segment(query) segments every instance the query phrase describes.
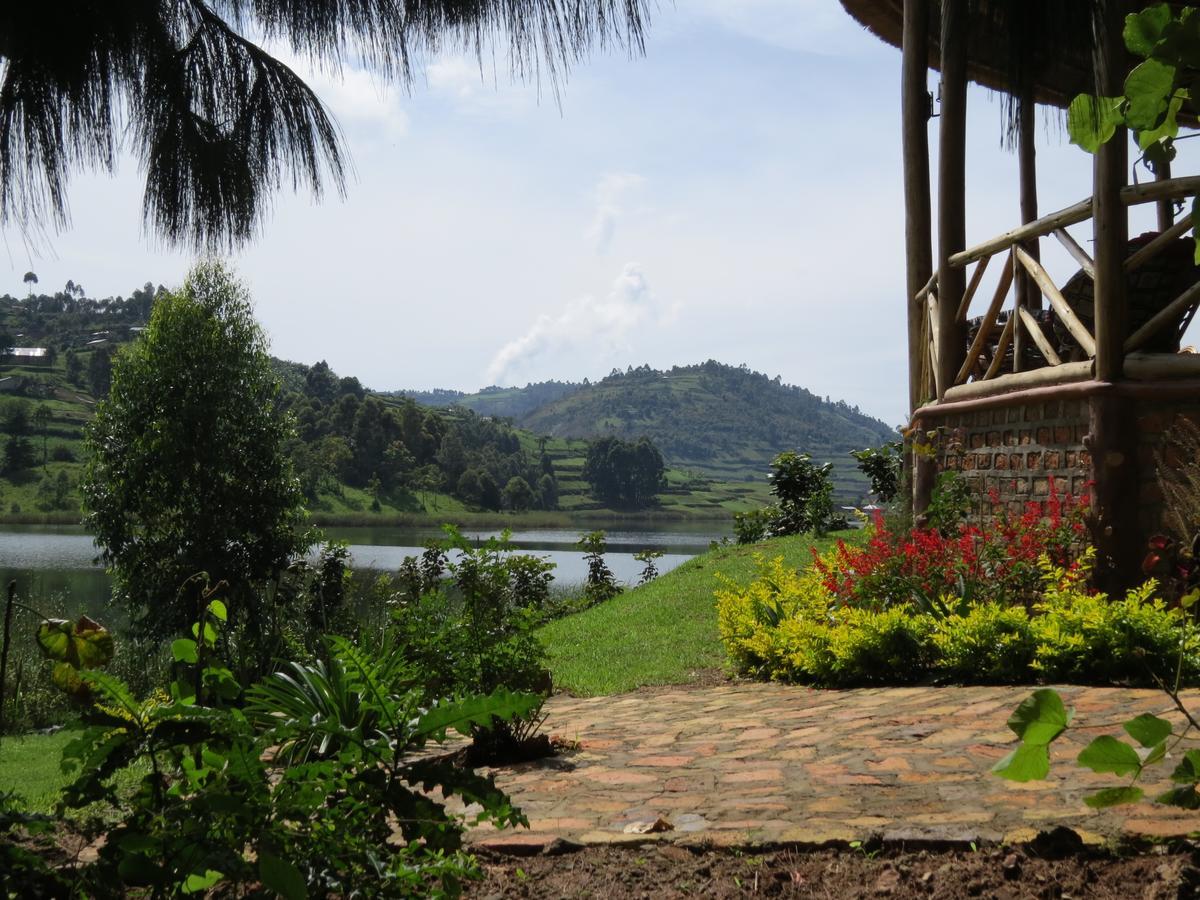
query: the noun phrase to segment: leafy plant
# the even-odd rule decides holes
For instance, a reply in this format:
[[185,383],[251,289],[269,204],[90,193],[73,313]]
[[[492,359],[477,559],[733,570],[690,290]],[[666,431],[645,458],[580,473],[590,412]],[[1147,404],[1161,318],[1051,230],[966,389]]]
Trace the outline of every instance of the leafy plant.
[[639,578],[639,585],[645,584],[657,577],[659,573],[655,561],[664,555],[664,551],[644,550],[633,555],[635,560],[643,564],[643,570]]
[[[190,637],[174,642],[175,657],[200,674],[173,687],[174,698],[160,691],[139,701],[118,678],[87,669],[78,672],[97,700],[85,717],[86,728],[64,753],[64,766],[76,774],[62,796],[67,809],[103,800],[121,812],[95,862],[77,870],[75,893],[103,897],[144,890],[155,896],[244,889],[256,884],[284,898],[333,895],[408,896],[457,891],[461,879],[475,874],[474,862],[460,853],[462,824],[432,797],[458,795],[481,810],[476,819],[502,826],[526,823],[491,780],[421,752],[453,731],[466,734],[499,718],[528,717],[540,704],[539,697],[502,690],[453,700],[427,700],[396,655],[377,657],[336,636],[327,638],[328,663],[290,663],[246,692],[250,702],[244,711],[219,703],[230,675],[216,655],[227,614],[217,600],[211,600]],[[126,768],[146,773],[134,795],[117,805],[111,779]],[[203,686],[190,694],[189,683]]]
[[768,477],[772,492],[777,499],[778,513],[771,525],[772,536],[809,533],[822,534],[828,529],[833,516],[831,471],[832,463],[817,465],[809,454],[786,451],[775,458],[771,465],[772,470]]
[[[1068,108],[1068,132],[1073,142],[1091,154],[1112,138],[1118,128],[1126,127],[1132,130],[1148,167],[1156,171],[1176,157],[1175,143],[1180,127],[1178,117],[1183,105],[1195,92],[1194,73],[1200,66],[1200,17],[1195,8],[1188,6],[1172,8],[1168,3],[1157,3],[1127,16],[1123,33],[1124,43],[1131,55],[1141,60],[1126,76],[1121,97],[1099,97],[1083,94],[1076,96]],[[1200,232],[1193,228],[1196,245],[1196,261],[1200,265]]]
[[588,569],[588,573],[584,588],[585,601],[589,606],[606,601],[621,593],[622,589],[604,559],[607,548],[606,535],[601,529],[583,534],[576,546],[582,551]]
[[870,479],[871,492],[880,503],[889,503],[895,498],[899,490],[901,471],[903,443],[899,441],[888,441],[878,447],[851,452],[851,456],[857,461],[858,468]]

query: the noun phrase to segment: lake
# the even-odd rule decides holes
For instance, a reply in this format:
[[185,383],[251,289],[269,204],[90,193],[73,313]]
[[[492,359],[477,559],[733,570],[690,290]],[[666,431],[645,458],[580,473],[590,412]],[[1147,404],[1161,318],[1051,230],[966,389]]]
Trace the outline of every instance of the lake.
[[[109,593],[109,578],[94,561],[98,552],[90,536],[77,526],[5,525],[0,527],[0,586],[16,578],[20,597],[48,612],[57,611],[102,613]],[[674,523],[643,529],[616,528],[606,531],[608,543],[606,561],[618,580],[629,585],[637,580],[643,566],[632,555],[643,550],[659,550],[665,554],[655,562],[661,574],[708,549],[710,542],[733,534],[721,522]],[[360,527],[323,529],[329,538],[349,543],[353,568],[359,569],[396,570],[406,556],[421,554],[426,542],[444,537],[437,527],[414,528]],[[586,577],[586,562],[575,546],[583,527],[578,530],[557,528],[513,530],[511,541],[517,550],[543,557],[555,564],[555,580],[561,584],[581,583]],[[462,534],[478,543],[499,531],[468,528]]]

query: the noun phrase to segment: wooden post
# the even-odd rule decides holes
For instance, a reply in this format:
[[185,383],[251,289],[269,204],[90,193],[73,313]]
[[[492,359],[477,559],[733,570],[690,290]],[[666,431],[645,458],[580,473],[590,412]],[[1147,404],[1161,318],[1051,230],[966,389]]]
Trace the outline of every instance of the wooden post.
[[[1038,219],[1035,125],[1036,121],[1036,108],[1031,85],[1022,88],[1019,100],[1018,145],[1020,212],[1022,226]],[[1040,291],[1029,272],[1021,270],[1016,285],[1016,309],[1041,310]],[[1025,352],[1030,338],[1022,328],[1016,328],[1014,334],[1014,372],[1022,371]],[[1034,259],[1040,261],[1040,242],[1035,238],[1024,243],[1023,248]]]
[[[1157,226],[1160,233],[1169,230],[1174,223],[1174,203],[1170,198],[1157,201]],[[1158,165],[1155,171],[1155,181],[1165,181],[1171,179],[1171,165],[1169,161],[1164,161]]]
[[[1085,441],[1091,456],[1095,505],[1093,538],[1099,554],[1095,576],[1098,586],[1114,594],[1139,579],[1139,559],[1145,542],[1139,526],[1137,495],[1139,479],[1135,421],[1130,400],[1107,390],[1090,399],[1090,432]],[[1126,181],[1128,135],[1121,127],[1095,154],[1093,196],[1095,282],[1094,286],[1095,360],[1096,380],[1114,383],[1122,378],[1128,315],[1124,263],[1128,240],[1128,214],[1119,194]],[[1122,35],[1125,3],[1115,0],[1093,0],[1093,16],[1095,93],[1099,96],[1120,96],[1125,72],[1125,56]]]
[[[1124,342],[1127,336],[1127,311],[1124,261],[1128,240],[1127,212],[1119,194],[1126,181],[1128,135],[1124,128],[1118,128],[1113,137],[1099,148],[1094,157],[1093,213],[1095,282],[1094,286],[1096,359],[1096,377],[1102,381],[1114,381],[1121,378]],[[1094,0],[1093,24],[1095,41],[1094,65],[1097,96],[1119,96],[1123,91],[1124,55],[1122,37],[1124,4],[1116,0]]]
[[[907,318],[910,414],[924,402],[924,372],[928,353],[924,333],[926,311],[924,297],[918,296],[932,275],[932,235],[928,123],[931,111],[928,84],[929,0],[905,0],[903,14],[902,65],[901,99],[902,103],[902,139],[905,207],[906,273],[905,305]],[[925,480],[916,478],[912,439],[906,441],[904,461],[906,480],[910,488],[905,497],[920,513],[928,504],[929,498]]]
[[903,14],[902,73],[902,135],[905,211],[906,267],[906,300],[908,339],[910,412],[916,409],[926,398],[921,395],[922,358],[927,351],[923,341],[924,302],[916,297],[932,275],[932,250],[928,123],[930,111],[928,89],[928,48],[929,0],[905,0]]
[[949,266],[949,257],[965,248],[965,161],[967,82],[967,0],[943,0],[941,26],[941,111],[939,145],[938,202],[938,229],[939,237],[938,342],[939,400],[942,391],[951,386],[965,356],[965,327],[957,318],[957,309],[966,287],[965,269]]

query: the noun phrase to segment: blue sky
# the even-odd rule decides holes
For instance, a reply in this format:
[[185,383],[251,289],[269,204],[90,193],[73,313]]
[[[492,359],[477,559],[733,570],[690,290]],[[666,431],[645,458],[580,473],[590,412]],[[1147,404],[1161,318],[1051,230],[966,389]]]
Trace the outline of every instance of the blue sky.
[[[356,172],[346,199],[281,195],[261,237],[234,257],[277,355],[310,364],[320,359],[378,389],[446,387],[471,390],[487,384],[600,377],[616,366],[686,364],[711,358],[764,371],[898,424],[905,411],[903,220],[900,186],[898,52],[861,31],[834,0],[681,0],[655,13],[643,57],[603,54],[576,68],[555,99],[548,84],[512,84],[503,59],[436,58],[410,92],[384,85],[354,69],[337,77],[305,71],[343,128]],[[17,233],[6,232],[0,291],[23,294],[22,274],[32,267],[45,290],[74,279],[95,296],[126,294],[145,281],[177,285],[192,259],[148,239],[141,228],[139,172],[130,159],[116,177],[84,175],[72,182],[72,228],[53,236],[41,254],[30,253]],[[1017,224],[1015,159],[999,148],[1001,105],[983,90],[971,91],[968,242],[980,240]],[[1063,139],[1051,116],[1041,134],[1042,211],[1073,203],[1090,193],[1090,159]],[[1066,279],[1071,267],[1049,250],[1049,261]]]

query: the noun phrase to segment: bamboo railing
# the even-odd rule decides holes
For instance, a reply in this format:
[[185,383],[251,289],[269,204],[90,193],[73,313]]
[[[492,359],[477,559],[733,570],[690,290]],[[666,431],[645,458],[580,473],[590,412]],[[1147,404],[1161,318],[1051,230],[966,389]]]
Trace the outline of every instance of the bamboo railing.
[[[1003,260],[998,283],[952,384],[940,384],[937,272],[913,299],[925,310],[922,338],[921,395],[927,399],[959,400],[1024,388],[1091,379],[1096,348],[1095,336],[1080,319],[1036,257],[1025,248],[1030,242],[1052,235],[1088,277],[1095,279],[1094,261],[1066,229],[1092,218],[1092,199],[1087,199],[950,256],[949,266],[971,270],[966,289],[957,306],[957,321],[964,324],[987,269],[996,256]],[[1183,374],[1200,375],[1200,356],[1140,353],[1147,343],[1171,323],[1187,320],[1200,302],[1200,281],[1187,289],[1124,340],[1124,351],[1130,363],[1128,377],[1171,377]],[[1019,273],[1035,286],[1073,342],[1072,355],[1086,358],[1065,360],[1039,320],[1029,309],[1018,306],[1014,286]],[[1125,187],[1120,195],[1126,207],[1200,195],[1200,177],[1185,177]],[[1193,227],[1190,212],[1171,227],[1128,256],[1123,263],[1127,275],[1142,267]],[[1048,365],[1022,371],[1022,358],[1014,351],[1008,360],[1009,351],[1020,329]],[[1153,357],[1171,357],[1155,363]],[[990,339],[1000,330],[994,346]]]

